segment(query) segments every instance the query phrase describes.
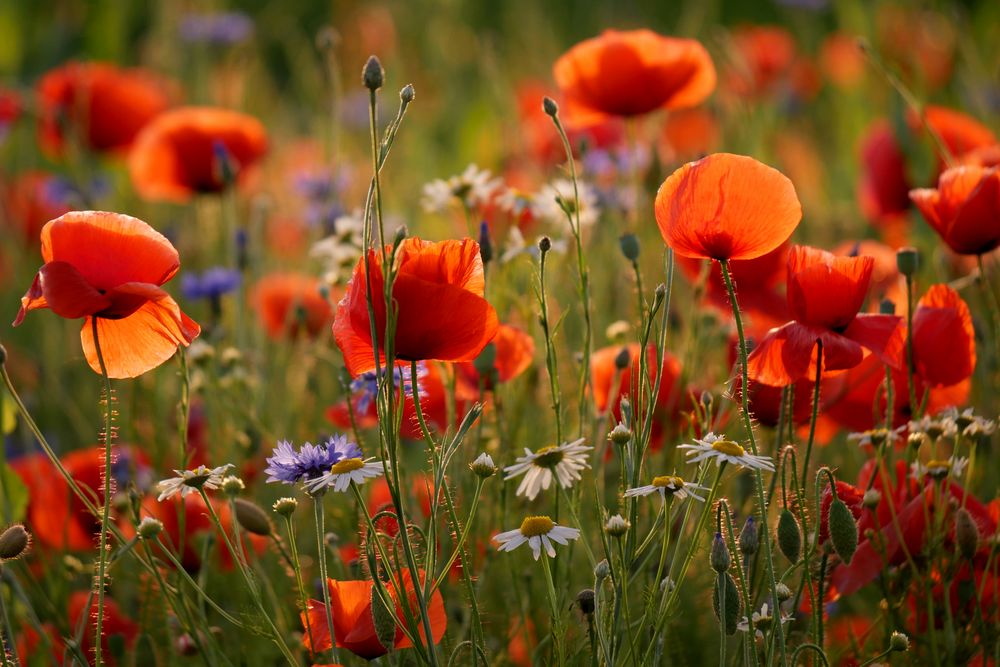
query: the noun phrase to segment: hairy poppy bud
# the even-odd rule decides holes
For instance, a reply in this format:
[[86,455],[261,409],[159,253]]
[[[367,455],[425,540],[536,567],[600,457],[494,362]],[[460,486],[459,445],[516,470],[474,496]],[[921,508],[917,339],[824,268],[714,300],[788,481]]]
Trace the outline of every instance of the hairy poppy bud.
[[[716,616],[724,625],[727,636],[736,633],[740,609],[740,598],[738,589],[731,575],[727,573],[719,573],[713,592],[713,608]],[[720,615],[720,588],[724,588],[725,602],[725,620]]]
[[631,362],[631,353],[628,346],[623,346],[614,358],[615,367],[620,371],[627,369]]
[[577,604],[582,612],[587,615],[593,614],[595,609],[595,593],[593,589],[587,588],[580,590],[576,598]]
[[906,652],[909,648],[909,639],[906,634],[899,632],[892,632],[890,639],[890,649],[895,652]]
[[382,646],[387,650],[391,650],[395,644],[396,624],[395,609],[390,609],[384,602],[378,592],[376,585],[371,588],[371,613],[377,639]]
[[262,536],[269,536],[272,531],[272,526],[267,516],[259,506],[248,500],[241,498],[237,498],[234,502],[236,518],[240,525],[250,533]]
[[640,253],[640,246],[638,238],[633,234],[628,233],[621,236],[619,240],[620,248],[625,258],[631,262],[637,261]]
[[829,512],[829,524],[830,540],[837,554],[846,565],[850,563],[858,545],[858,529],[857,524],[850,510],[842,500],[835,498],[832,503]]
[[14,524],[3,531],[0,535],[0,562],[18,558],[27,551],[31,541],[30,535],[23,525],[19,524]]
[[558,106],[556,102],[551,98],[546,96],[543,99],[542,105],[544,113],[552,117],[556,116],[558,112]]
[[777,542],[781,551],[790,562],[794,564],[798,562],[801,551],[801,546],[802,540],[799,526],[791,511],[786,508],[780,513],[777,529]]
[[372,55],[367,61],[363,69],[363,85],[371,91],[375,91],[382,87],[384,80],[384,71],[379,60],[376,56]]
[[917,249],[913,247],[905,247],[899,249],[896,255],[897,267],[900,273],[908,277],[913,276],[917,271],[919,267],[919,253]]
[[400,92],[400,97],[401,101],[405,106],[412,102],[415,98],[415,90],[413,84],[407,84]]
[[602,581],[610,575],[610,566],[607,559],[602,559],[596,566],[594,572],[595,577],[598,582]]
[[758,550],[759,542],[759,535],[755,521],[752,516],[748,516],[740,533],[739,540],[739,548],[742,554],[746,557],[754,554]]
[[550,238],[546,236],[542,236],[538,241],[538,246],[539,250],[543,253],[547,253],[551,248],[552,244]]
[[731,562],[731,557],[725,541],[720,533],[716,531],[711,548],[710,555],[710,563],[712,568],[717,572],[722,573],[729,569]]
[[970,513],[965,508],[961,508],[956,512],[955,519],[955,529],[956,541],[959,552],[963,558],[972,559],[978,549],[980,538],[980,532]]

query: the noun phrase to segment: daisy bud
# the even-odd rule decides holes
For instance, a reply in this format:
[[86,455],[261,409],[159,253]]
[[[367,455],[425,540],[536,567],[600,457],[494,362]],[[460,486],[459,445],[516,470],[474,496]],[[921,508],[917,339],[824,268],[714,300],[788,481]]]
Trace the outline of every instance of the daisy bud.
[[961,508],[956,512],[955,519],[955,533],[958,550],[962,557],[968,559],[972,559],[978,549],[980,538],[980,532],[970,513],[965,508]]
[[623,320],[617,320],[609,325],[606,329],[605,334],[608,339],[614,343],[621,343],[629,333],[631,327],[629,323]]
[[546,253],[551,250],[552,245],[550,238],[546,236],[542,236],[538,241],[538,248],[542,253]]
[[712,568],[719,573],[723,573],[728,570],[731,564],[731,557],[727,545],[719,532],[716,532],[711,548],[710,555],[710,563]]
[[595,579],[600,582],[607,578],[610,574],[610,567],[607,559],[602,559],[596,566],[594,571]]
[[631,525],[630,523],[619,514],[617,514],[610,517],[605,524],[604,528],[607,533],[613,537],[619,538],[627,533]]
[[661,282],[654,291],[654,295],[657,302],[662,302],[666,294],[666,286]]
[[632,436],[632,431],[619,422],[609,434],[609,439],[615,444],[621,446],[629,442]]
[[907,445],[915,449],[919,448],[923,443],[925,437],[923,433],[917,432],[911,432],[908,436],[907,441]]
[[382,87],[384,80],[384,71],[379,60],[376,56],[372,55],[367,61],[363,69],[363,85],[373,92]]
[[558,104],[551,98],[547,96],[544,96],[542,105],[544,113],[552,117],[556,116],[558,112]]
[[231,475],[226,477],[222,481],[221,488],[224,493],[229,496],[235,496],[245,490],[245,484],[239,477]]
[[614,361],[616,369],[622,371],[628,368],[631,362],[631,353],[628,347],[624,345],[615,357]]
[[579,591],[576,600],[578,606],[583,613],[589,616],[594,613],[595,607],[595,593],[593,589],[587,588]]
[[405,106],[412,102],[415,98],[415,90],[413,84],[407,84],[400,92],[400,97],[401,101]]
[[162,531],[164,527],[161,521],[152,517],[144,517],[137,527],[137,531],[140,537],[145,540],[151,540],[156,538]]
[[0,562],[16,559],[25,553],[28,549],[31,541],[31,536],[22,524],[14,524],[3,531],[0,535]]
[[739,538],[739,548],[744,557],[750,556],[757,552],[759,544],[759,536],[755,521],[752,516],[748,516],[740,533]]
[[628,233],[621,236],[619,240],[620,250],[628,261],[633,262],[637,261],[640,253],[640,247],[638,238],[633,234]]
[[858,545],[858,529],[857,524],[850,510],[842,500],[835,498],[830,506],[829,515],[829,522],[830,540],[837,554],[845,564],[850,564]]
[[777,527],[777,542],[781,551],[790,562],[794,564],[799,560],[802,540],[799,526],[791,511],[785,508],[780,515]]
[[662,579],[659,586],[661,594],[664,593],[668,593],[673,591],[675,587],[674,581],[668,576]]
[[298,503],[297,499],[290,497],[283,497],[274,502],[272,509],[280,515],[287,517],[291,516],[297,508]]
[[483,452],[469,465],[472,472],[482,479],[486,479],[496,474],[497,468],[489,454]]
[[909,648],[909,639],[906,634],[899,632],[892,632],[890,639],[890,649],[895,652],[906,652]]
[[[724,625],[726,634],[731,635],[736,633],[741,605],[738,589],[732,577],[727,573],[719,573],[716,584],[713,588],[713,608],[716,616]],[[720,588],[724,588],[725,600],[725,619],[720,618]]]
[[863,494],[862,502],[865,507],[869,509],[875,509],[881,501],[881,493],[875,489],[869,489]]
[[389,609],[383,601],[374,585],[371,590],[371,613],[377,639],[382,646],[387,650],[391,650],[394,646],[395,642],[396,626],[395,609]]
[[779,602],[784,602],[792,598],[793,594],[792,590],[785,584],[779,581],[776,585],[776,590],[777,598]]
[[262,536],[269,536],[272,531],[272,526],[265,512],[256,504],[248,500],[241,498],[237,498],[234,502],[236,518],[240,525],[251,534]]
[[900,273],[908,277],[913,276],[917,271],[919,267],[919,253],[917,249],[913,247],[905,247],[899,249],[896,255],[897,267]]

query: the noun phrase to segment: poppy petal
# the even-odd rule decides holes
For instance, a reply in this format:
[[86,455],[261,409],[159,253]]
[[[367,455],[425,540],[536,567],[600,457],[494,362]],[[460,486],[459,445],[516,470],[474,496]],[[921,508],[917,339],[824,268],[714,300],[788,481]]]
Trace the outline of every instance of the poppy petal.
[[793,246],[788,255],[787,295],[789,307],[795,319],[806,324],[831,329],[840,329],[847,326],[861,309],[867,294],[875,262],[874,258],[866,256],[856,257],[836,256],[826,251],[806,246]]
[[807,376],[816,342],[819,335],[809,327],[793,321],[779,328],[771,330],[755,347],[749,356],[747,366],[750,379],[765,385],[776,386],[785,386]]
[[874,353],[886,364],[894,368],[900,368],[903,362],[903,353],[906,335],[902,317],[892,315],[861,314],[856,317],[843,333],[843,337],[852,340]]
[[913,329],[912,333],[914,362],[917,372],[924,381],[935,386],[956,384],[972,376],[976,362],[975,332],[968,306],[956,291],[944,284],[933,285],[920,300],[912,318]]

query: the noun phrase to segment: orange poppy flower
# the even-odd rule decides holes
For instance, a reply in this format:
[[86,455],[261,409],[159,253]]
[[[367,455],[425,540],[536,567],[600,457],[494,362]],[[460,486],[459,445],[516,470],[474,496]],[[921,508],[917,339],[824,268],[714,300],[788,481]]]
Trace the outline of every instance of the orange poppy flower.
[[[535,350],[534,340],[529,334],[518,328],[510,325],[499,324],[495,338],[489,343],[495,348],[494,373],[482,378],[484,389],[488,391],[494,389],[494,382],[505,383],[517,377],[531,365]],[[457,373],[458,391],[466,393],[472,398],[478,398],[479,394],[480,373],[476,369],[475,362],[462,362],[455,365]]]
[[20,325],[28,311],[46,307],[65,319],[86,318],[81,331],[81,341],[88,363],[95,372],[101,372],[90,319],[96,318],[99,340],[108,374],[112,378],[136,377],[160,365],[173,356],[179,345],[188,346],[200,332],[199,325],[182,312],[176,302],[160,287],[175,275],[179,267],[179,255],[169,241],[146,223],[130,216],[108,212],[79,211],[68,213],[46,224],[41,231],[41,252],[45,262],[22,301],[14,326]]
[[[328,579],[331,601],[334,639],[338,648],[344,648],[361,657],[370,660],[386,654],[389,650],[413,647],[412,643],[397,625],[393,645],[385,648],[376,633],[372,609],[373,582],[365,580],[343,581]],[[329,650],[332,646],[329,627],[323,603],[312,599],[308,610],[300,615],[305,628],[307,614],[311,633],[306,633],[303,639],[304,646],[313,653]],[[434,643],[438,643],[443,636],[447,625],[447,618],[440,590],[436,590],[429,599],[428,610]],[[408,569],[397,575],[398,586],[407,592],[411,609],[416,608],[415,587]],[[396,615],[400,623],[405,625],[405,617],[393,585],[387,585],[388,590],[396,603]],[[420,583],[422,587],[425,573],[419,570]],[[421,626],[421,639],[426,640]]]
[[912,318],[912,334],[915,371],[924,382],[932,386],[946,386],[956,384],[971,377],[976,363],[976,351],[975,334],[968,306],[955,290],[943,284],[932,286],[920,300]]
[[940,175],[936,189],[924,188],[912,190],[909,195],[929,224],[955,253],[967,255],[982,255],[1000,246],[1000,169],[964,166],[949,169]]
[[743,26],[734,31],[731,38],[733,50],[733,62],[726,72],[726,86],[739,96],[746,97],[769,94],[788,76],[796,57],[796,46],[792,35],[784,28],[773,26]]
[[854,89],[862,82],[867,65],[865,56],[859,46],[857,36],[844,32],[836,32],[825,38],[821,46],[819,57],[821,68],[829,80],[836,86],[843,89]]
[[655,216],[663,239],[679,255],[700,259],[744,260],[757,258],[775,249],[787,240],[801,219],[801,207],[791,181],[779,172],[749,157],[724,153],[718,153],[684,165],[667,178],[659,189],[655,201]]
[[1,183],[5,222],[16,229],[25,240],[33,243],[39,236],[41,230],[45,223],[69,211],[70,207],[53,195],[53,185],[56,180],[54,176],[43,171],[31,170],[21,173],[9,181]]
[[[484,297],[485,282],[479,244],[470,239],[432,242],[411,238],[405,240],[397,252],[397,267],[392,296],[398,307],[394,345],[396,358],[401,361],[437,360],[442,361],[473,361],[496,334],[498,324],[496,312]],[[386,318],[381,253],[371,249],[369,256],[373,274],[366,278],[364,258],[359,259],[345,294],[337,308],[333,332],[350,374],[354,376],[376,368],[366,295],[369,279],[374,295],[373,302],[379,354],[383,355]]]
[[584,41],[574,46],[556,61],[553,70],[557,85],[567,98],[595,111],[617,116],[635,116],[645,114],[660,108],[675,109],[695,106],[708,97],[715,88],[716,74],[711,58],[701,43],[695,40],[661,36],[649,30],[622,31],[608,30],[601,35]]
[[311,276],[294,273],[274,273],[263,277],[254,286],[251,297],[252,306],[256,310],[260,324],[271,338],[276,340],[301,335],[316,337],[333,321],[333,309],[329,301],[321,292],[319,280]]
[[226,109],[206,107],[182,107],[160,115],[139,134],[129,156],[129,169],[132,183],[141,197],[159,201],[187,202],[194,194],[221,191],[226,186],[219,154],[222,150],[240,182],[245,181],[248,170],[258,162],[267,151],[268,141],[264,127],[256,118]]
[[787,300],[794,320],[768,333],[753,350],[748,361],[748,370],[751,380],[774,386],[782,386],[815,375],[817,341],[823,344],[823,368],[825,372],[844,370],[857,366],[871,351],[892,367],[898,367],[905,338],[901,318],[893,315],[859,314],[866,297],[874,265],[872,257],[838,257],[828,252],[804,246],[793,246],[788,257]]
[[37,96],[39,108],[39,140],[42,148],[47,154],[59,156],[65,152],[67,137],[72,137],[89,150],[100,152],[126,152],[144,126],[170,106],[169,84],[154,74],[144,69],[122,69],[110,64],[70,62],[46,74],[37,84]]
[[[997,137],[989,128],[965,113],[945,107],[931,105],[924,108],[924,114],[927,122],[939,136],[952,155],[957,157],[976,149],[998,143]],[[911,111],[908,120],[910,125],[918,131],[921,127],[920,119]]]

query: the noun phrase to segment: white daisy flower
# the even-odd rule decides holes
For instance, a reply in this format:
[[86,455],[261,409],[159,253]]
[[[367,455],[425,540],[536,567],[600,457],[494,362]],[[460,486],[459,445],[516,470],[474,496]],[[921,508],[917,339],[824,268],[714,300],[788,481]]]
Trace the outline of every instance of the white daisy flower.
[[580,533],[579,529],[557,525],[547,516],[529,516],[524,519],[520,528],[498,534],[492,539],[499,544],[498,551],[511,551],[523,544],[527,543],[532,550],[534,559],[538,561],[543,545],[548,556],[554,558],[556,554],[553,541],[566,546],[569,540],[579,539]]
[[191,470],[174,470],[178,477],[164,479],[158,483],[157,488],[160,492],[157,500],[162,501],[179,493],[182,498],[194,491],[201,489],[217,489],[221,485],[224,475],[234,464],[227,464],[211,469],[203,465]]
[[861,432],[857,432],[849,433],[847,437],[848,441],[855,441],[860,446],[870,446],[879,447],[884,444],[895,445],[901,438],[902,433],[907,429],[905,425],[892,430],[888,430],[884,428],[876,428]]
[[996,429],[996,422],[993,420],[989,420],[974,414],[973,408],[968,408],[960,412],[957,408],[950,408],[941,413],[955,422],[957,428],[965,436],[971,438],[975,438],[992,435]]
[[908,427],[911,433],[917,432],[925,434],[933,440],[942,437],[953,437],[958,434],[958,429],[955,419],[947,411],[937,416],[925,415],[919,420],[909,422]]
[[[536,258],[539,252],[537,241],[528,245],[522,233],[519,228],[515,226],[510,229],[506,243],[503,252],[499,258],[499,263],[506,263],[523,254],[528,254]],[[565,254],[568,247],[568,243],[566,239],[550,239],[551,245],[550,253]]]
[[957,457],[953,456],[946,460],[930,460],[925,464],[918,460],[913,462],[910,467],[911,473],[911,477],[917,480],[921,480],[925,475],[937,480],[943,479],[950,476],[956,479],[962,479],[965,468],[968,465],[969,459],[965,457]]
[[725,462],[744,467],[774,472],[774,465],[770,457],[755,455],[749,453],[739,444],[714,433],[708,433],[703,440],[695,440],[695,444],[682,444],[677,448],[693,450],[687,453],[689,463],[698,463],[705,460],[714,459],[717,465]]
[[577,209],[579,206],[579,219],[581,228],[589,228],[598,221],[600,214],[598,195],[595,189],[587,184],[578,180],[577,187],[579,198],[579,203],[574,196],[573,181],[566,179],[557,179],[549,184],[545,185],[536,197],[536,203],[538,216],[557,224],[568,224],[567,216],[563,209],[564,205],[573,216],[575,225]]
[[552,485],[553,473],[563,488],[567,489],[572,487],[574,482],[581,479],[580,471],[591,466],[587,463],[588,452],[592,447],[582,445],[585,439],[581,438],[572,442],[556,446],[545,447],[533,453],[525,447],[525,455],[516,459],[515,464],[505,468],[505,481],[524,473],[524,477],[515,495],[524,495],[530,500],[534,500],[542,490],[546,490]]
[[502,179],[492,177],[491,171],[479,169],[476,164],[470,164],[462,174],[450,177],[446,180],[438,179],[426,184],[423,189],[422,206],[427,213],[445,212],[456,202],[469,209],[473,209],[489,200],[501,186]]
[[305,482],[304,487],[309,493],[314,494],[331,488],[336,492],[346,492],[352,481],[359,485],[364,483],[366,479],[377,477],[385,473],[384,463],[373,458],[363,459],[359,457],[343,458],[331,466],[330,470],[319,477]]
[[[759,612],[755,610],[752,615],[756,637],[761,638],[765,637],[763,631],[769,629],[773,621],[773,609],[770,609],[769,604],[764,602]],[[737,629],[744,632],[749,631],[749,624],[745,616],[737,625]],[[792,615],[781,612],[781,622],[783,625],[792,620]]]
[[683,500],[689,497],[705,503],[705,499],[698,492],[710,491],[708,487],[684,481],[680,476],[656,476],[649,485],[627,489],[624,493],[624,497],[634,497],[647,496],[657,492],[663,500],[668,495],[677,500]]
[[338,217],[334,223],[334,233],[314,243],[309,250],[309,256],[319,261],[323,266],[325,283],[338,284],[348,277],[362,254],[364,221],[361,209],[355,209],[351,214]]
[[495,202],[497,209],[514,220],[530,220],[538,216],[537,206],[534,196],[515,188],[508,187],[496,198]]

